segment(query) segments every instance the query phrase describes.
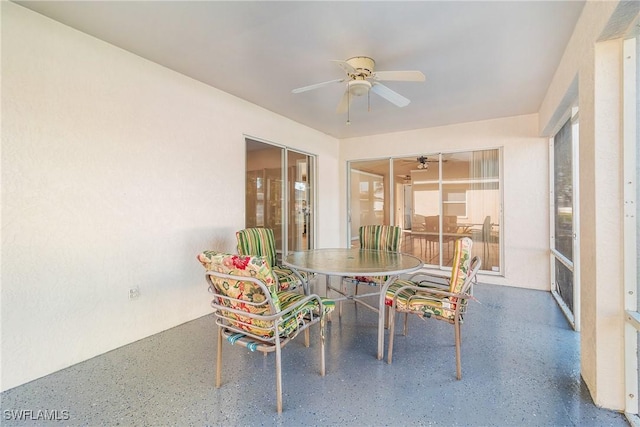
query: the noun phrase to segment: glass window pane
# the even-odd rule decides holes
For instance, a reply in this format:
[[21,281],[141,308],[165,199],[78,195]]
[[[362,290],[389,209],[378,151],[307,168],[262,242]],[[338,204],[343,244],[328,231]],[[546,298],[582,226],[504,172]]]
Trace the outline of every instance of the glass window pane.
[[389,223],[389,206],[386,202],[389,192],[387,185],[389,174],[389,159],[355,162],[350,162],[350,218],[351,222],[350,229],[351,247],[359,247],[359,239],[358,228],[363,225],[380,225]]
[[440,266],[440,223],[439,219],[440,205],[440,189],[439,176],[440,164],[438,155],[432,156],[424,156],[425,160],[422,167],[417,163],[413,163],[413,168],[410,172],[412,187],[412,203],[413,207],[412,226],[410,237],[415,255],[423,259],[426,264]]
[[573,178],[572,143],[571,120],[565,124],[554,138],[554,198],[555,216],[554,214],[555,249],[562,254],[569,260],[573,261]]
[[555,283],[556,289],[564,302],[573,314],[573,272],[570,270],[561,262],[558,259],[554,258],[555,262]]
[[[313,183],[314,157],[312,156],[254,140],[246,139],[245,227],[264,227],[273,229],[278,254],[285,251],[311,249],[314,245],[313,226],[313,214],[314,188]],[[286,187],[283,180],[285,168],[287,178]]]
[[[500,208],[499,167],[499,149],[443,154],[442,189],[443,193],[442,210],[445,220],[443,224],[445,241],[451,241],[463,236],[470,236],[474,242],[471,256],[479,256],[482,261],[482,270],[500,271]],[[451,257],[443,257],[443,265],[451,266]]]
[[309,249],[313,247],[312,222],[313,204],[312,191],[312,175],[313,157],[300,153],[289,150],[287,152],[288,180],[289,207],[288,224],[288,251],[297,251]]
[[[483,270],[500,271],[500,205],[501,199],[499,181],[500,150],[495,149],[473,152],[438,154],[425,154],[409,157],[392,159],[392,177],[388,159],[351,162],[350,214],[351,220],[350,234],[353,245],[357,245],[358,228],[366,218],[369,224],[381,217],[368,218],[363,214],[364,206],[372,205],[366,212],[384,210],[383,224],[391,224],[390,208],[393,208],[393,224],[403,227],[402,251],[419,257],[428,265],[439,267],[451,266],[453,255],[453,242],[458,238],[469,235],[475,242],[473,254],[483,258]],[[370,186],[376,185],[377,190],[373,190],[374,195],[384,194],[384,198],[371,196]],[[379,177],[377,181],[362,177],[367,173]],[[393,200],[388,196],[393,187]]]
[[273,229],[276,241],[277,250],[282,250],[283,220],[283,183],[282,179],[283,173],[282,159],[283,149],[269,144],[247,139],[246,144],[246,164],[245,227],[265,227]]

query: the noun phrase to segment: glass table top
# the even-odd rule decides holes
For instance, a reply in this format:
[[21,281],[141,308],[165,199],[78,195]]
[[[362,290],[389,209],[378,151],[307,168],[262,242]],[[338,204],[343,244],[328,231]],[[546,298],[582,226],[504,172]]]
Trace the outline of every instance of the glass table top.
[[317,249],[305,251],[293,252],[283,258],[283,264],[293,268],[310,272],[331,275],[338,275],[349,276],[354,275],[371,276],[396,275],[411,272],[417,270],[423,266],[423,261],[412,255],[394,252],[345,248],[328,248],[326,249]]

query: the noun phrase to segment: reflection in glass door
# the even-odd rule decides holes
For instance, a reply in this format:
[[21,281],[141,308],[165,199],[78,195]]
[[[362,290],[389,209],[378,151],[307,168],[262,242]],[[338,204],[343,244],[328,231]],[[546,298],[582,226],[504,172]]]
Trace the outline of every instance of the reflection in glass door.
[[578,133],[577,114],[573,119],[569,119],[555,136],[550,143],[551,184],[551,236],[550,241],[552,288],[552,292],[568,319],[572,324],[575,330],[579,330],[579,299],[577,258],[577,192],[576,183],[577,137]]
[[350,242],[351,247],[359,247],[359,227],[363,225],[379,225],[388,224],[388,207],[385,202],[388,191],[386,184],[385,176],[388,176],[389,160],[376,161],[354,162],[350,164],[349,186],[350,190],[349,218]]
[[289,206],[287,210],[288,214],[288,243],[287,247],[288,251],[299,251],[313,248],[312,213],[312,189],[310,177],[313,176],[313,157],[300,153],[289,150],[287,152],[287,161],[288,169],[287,182]]
[[501,239],[502,197],[500,185],[500,149],[412,156],[408,158],[382,159],[350,162],[349,231],[352,246],[358,245],[358,226],[369,224],[393,224],[403,228],[402,251],[420,257],[427,265],[442,268],[450,268],[453,257],[453,242],[460,237],[471,237],[474,242],[472,256],[479,256],[482,260],[482,270],[501,273]]
[[276,242],[276,248],[279,253],[285,253],[289,251],[311,249],[314,243],[314,190],[313,185],[314,157],[285,148],[246,138],[246,179],[245,202],[245,227],[264,227],[273,229]]

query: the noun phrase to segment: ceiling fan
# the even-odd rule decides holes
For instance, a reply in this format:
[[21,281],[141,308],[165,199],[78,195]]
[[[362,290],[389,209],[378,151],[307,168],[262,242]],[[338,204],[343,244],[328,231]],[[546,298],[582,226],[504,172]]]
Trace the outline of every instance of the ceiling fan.
[[[425,169],[425,170],[429,168],[429,163],[437,163],[439,162],[438,158],[432,159],[431,159],[424,155],[417,157],[415,161],[413,160],[403,160],[404,163],[416,164],[414,163],[417,162],[416,168],[419,169]],[[442,162],[447,162],[448,160],[443,158]]]
[[420,169],[428,169],[428,163],[431,162],[438,162],[438,160],[429,160],[428,158],[424,156],[421,156],[416,159],[418,163],[417,168]]
[[399,107],[403,107],[409,104],[410,100],[384,85],[378,82],[383,81],[405,81],[420,82],[425,81],[425,77],[423,73],[419,71],[374,71],[375,61],[371,58],[363,56],[359,56],[344,60],[332,60],[346,72],[347,76],[342,78],[328,81],[294,89],[291,91],[295,94],[312,90],[333,84],[347,82],[344,94],[337,108],[338,113],[348,112],[352,97],[367,95],[372,92],[380,96],[390,102]]

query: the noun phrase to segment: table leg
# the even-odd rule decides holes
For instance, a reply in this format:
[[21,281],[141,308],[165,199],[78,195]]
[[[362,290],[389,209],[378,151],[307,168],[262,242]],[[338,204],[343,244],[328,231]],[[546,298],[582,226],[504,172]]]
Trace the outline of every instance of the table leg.
[[[327,297],[327,299],[329,294],[328,294],[330,287],[330,275],[326,274],[328,275],[325,275],[325,297]],[[328,315],[328,319],[327,317],[328,322],[332,322],[332,313],[331,311]]]
[[380,294],[379,299],[379,305],[378,334],[378,344],[377,359],[380,360],[383,358],[384,346],[385,312],[386,314],[385,305],[385,298],[386,292],[388,288],[398,277],[397,275],[393,276],[389,276],[383,286],[381,286]]

